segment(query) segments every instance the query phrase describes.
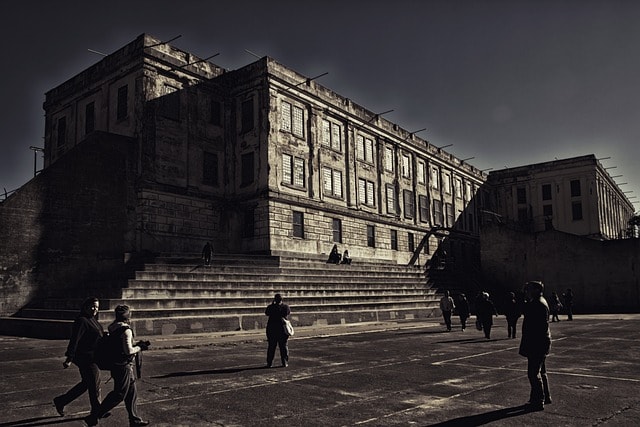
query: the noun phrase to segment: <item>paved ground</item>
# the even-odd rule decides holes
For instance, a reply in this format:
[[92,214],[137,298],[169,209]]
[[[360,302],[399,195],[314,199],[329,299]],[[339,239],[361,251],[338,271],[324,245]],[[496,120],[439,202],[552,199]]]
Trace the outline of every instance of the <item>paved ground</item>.
[[[640,346],[640,315],[602,315],[598,316],[576,316],[573,322],[552,323],[553,345],[548,365],[553,401],[543,412],[525,413],[520,406],[529,398],[525,359],[517,355],[518,340],[507,339],[504,317],[497,318],[492,339],[487,341],[480,332],[471,329],[447,333],[437,321],[417,323],[380,324],[324,329],[300,328],[290,343],[291,359],[290,367],[265,369],[265,344],[263,333],[215,334],[192,336],[150,337],[154,348],[145,354],[144,377],[140,383],[139,409],[142,416],[161,426],[476,426],[480,425],[505,426],[640,426],[640,367],[638,363]],[[66,342],[7,337],[0,337],[0,396],[4,405],[0,415],[0,426],[84,425],[81,418],[87,414],[88,399],[84,396],[66,408],[66,417],[57,417],[50,399],[74,385],[79,376],[76,369],[63,370],[61,365]],[[100,426],[126,426],[126,412],[121,404]],[[103,386],[108,392],[110,382]]]

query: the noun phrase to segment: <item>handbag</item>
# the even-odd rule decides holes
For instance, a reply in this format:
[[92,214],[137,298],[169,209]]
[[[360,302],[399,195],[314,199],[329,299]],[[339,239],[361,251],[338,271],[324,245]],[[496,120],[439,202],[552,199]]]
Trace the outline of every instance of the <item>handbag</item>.
[[294,334],[294,329],[290,321],[286,319],[283,318],[283,324],[285,331],[285,333],[289,336],[293,336]]

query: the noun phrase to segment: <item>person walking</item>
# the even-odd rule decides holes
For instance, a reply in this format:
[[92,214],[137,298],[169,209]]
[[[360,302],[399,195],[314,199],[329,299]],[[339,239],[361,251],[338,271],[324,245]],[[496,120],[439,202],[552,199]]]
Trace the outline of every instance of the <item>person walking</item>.
[[86,392],[88,392],[92,415],[96,412],[100,404],[101,395],[100,378],[100,370],[93,361],[93,354],[96,343],[104,333],[103,326],[98,322],[99,300],[95,297],[90,297],[81,302],[80,313],[76,318],[72,326],[72,331],[65,355],[66,359],[63,363],[63,368],[68,368],[72,363],[77,366],[81,377],[81,381],[65,393],[52,399],[58,415],[64,416],[64,407],[66,406]]
[[521,314],[521,308],[520,303],[516,300],[516,296],[514,292],[510,292],[507,300],[505,306],[505,314],[507,322],[508,330],[508,337],[515,339],[516,335],[517,322]]
[[519,354],[527,358],[527,375],[530,385],[530,398],[525,407],[531,411],[539,411],[544,409],[544,404],[550,404],[551,400],[548,380],[546,372],[546,358],[549,353],[551,345],[551,336],[549,328],[549,308],[547,302],[543,296],[544,286],[542,282],[536,281],[530,281],[525,284],[525,292],[527,300],[523,307],[524,317],[522,328],[522,336],[519,349]]
[[466,326],[466,322],[470,314],[470,310],[469,303],[464,293],[461,293],[459,297],[458,303],[456,307],[460,320],[461,326],[461,330],[465,332]]
[[213,251],[213,248],[210,242],[207,242],[203,248],[202,253],[202,257],[205,263],[205,265],[209,266],[211,264],[211,260]]
[[130,427],[145,426],[150,423],[137,416],[137,396],[136,375],[134,371],[134,362],[137,354],[148,349],[148,342],[139,342],[133,345],[133,333],[130,326],[130,308],[125,305],[118,305],[115,309],[115,319],[108,327],[109,335],[121,337],[115,344],[121,346],[121,358],[115,364],[111,370],[111,376],[114,382],[114,388],[104,399],[97,410],[83,419],[88,426],[94,426],[98,424],[98,420],[124,400],[129,419]]
[[560,321],[559,316],[559,314],[562,308],[562,305],[558,296],[556,292],[552,292],[551,300],[549,308],[551,308],[550,309],[552,320],[550,321],[555,322],[559,322]]
[[446,290],[443,297],[440,300],[440,308],[443,316],[447,331],[451,331],[452,328],[451,324],[451,320],[452,312],[455,307],[454,301],[450,294],[448,290]]
[[493,303],[490,299],[490,295],[486,292],[482,292],[481,297],[477,300],[476,304],[476,314],[482,326],[483,331],[486,338],[490,340],[490,336],[493,323],[493,315],[497,316],[497,312]]
[[565,306],[568,318],[566,319],[570,321],[573,320],[573,311],[572,313],[574,295],[573,294],[572,289],[569,288],[563,295],[564,305]]
[[285,330],[283,319],[287,319],[291,312],[289,306],[282,301],[282,297],[279,293],[274,296],[272,303],[266,308],[265,313],[268,317],[266,332],[268,342],[267,357],[267,367],[271,368],[275,354],[276,346],[280,348],[281,363],[283,367],[288,367],[289,354],[287,341],[289,337]]

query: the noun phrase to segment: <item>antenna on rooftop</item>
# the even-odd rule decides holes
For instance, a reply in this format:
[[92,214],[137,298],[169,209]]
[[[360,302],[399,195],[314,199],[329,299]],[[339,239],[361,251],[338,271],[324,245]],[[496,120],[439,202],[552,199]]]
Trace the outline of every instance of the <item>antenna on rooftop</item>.
[[307,78],[303,81],[297,84],[293,85],[285,90],[285,92],[291,90],[289,89],[295,88],[305,83],[308,84],[312,81],[328,74],[330,74],[327,72],[325,72],[321,74],[314,77]]
[[89,52],[100,55],[105,57],[109,55],[106,54],[92,49],[87,49]]
[[260,59],[262,58],[263,57],[247,49],[244,49],[245,52],[259,59]]
[[184,64],[180,66],[171,68],[170,72],[171,71],[175,71],[174,70],[183,68],[187,66],[196,64],[202,62],[204,62],[210,59],[219,55],[220,55],[220,53],[216,53],[216,54],[210,56],[206,58],[195,61],[190,63]]
[[369,123],[383,115],[394,111],[392,108],[391,110],[383,111],[385,112],[375,114],[369,119],[367,123]]
[[422,129],[411,132],[408,135],[404,140],[405,141],[406,141],[414,135],[427,129],[428,128],[422,128]]
[[169,40],[165,41],[162,41],[153,45],[145,46],[145,48],[149,48],[154,47],[165,44],[167,44],[181,37],[182,37],[182,35],[178,35]]

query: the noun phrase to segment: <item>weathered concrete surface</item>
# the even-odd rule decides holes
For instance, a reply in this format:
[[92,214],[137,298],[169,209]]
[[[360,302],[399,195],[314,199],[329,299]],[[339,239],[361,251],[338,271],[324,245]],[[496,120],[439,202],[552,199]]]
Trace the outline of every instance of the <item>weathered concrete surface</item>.
[[[382,426],[477,425],[514,426],[530,425],[581,426],[636,426],[640,419],[640,368],[637,355],[640,348],[640,315],[596,315],[552,324],[553,346],[548,365],[553,401],[543,412],[526,413],[519,407],[529,398],[525,359],[517,355],[518,340],[507,339],[505,318],[497,318],[491,340],[486,340],[481,333],[472,329],[447,333],[439,322],[375,324],[319,330],[300,328],[290,343],[291,357],[289,368],[265,369],[265,341],[262,333],[190,335],[149,337],[155,348],[145,354],[145,375],[140,384],[139,413],[159,426],[337,426],[346,425]],[[51,403],[52,398],[74,385],[79,376],[75,369],[63,370],[61,364],[66,342],[0,336],[0,396],[4,403],[0,418],[0,426],[83,425],[81,418],[87,414],[88,400],[85,396],[66,407],[66,417],[58,417]],[[100,426],[126,426],[126,412],[122,404]],[[105,393],[113,386],[110,381],[104,387]]]

